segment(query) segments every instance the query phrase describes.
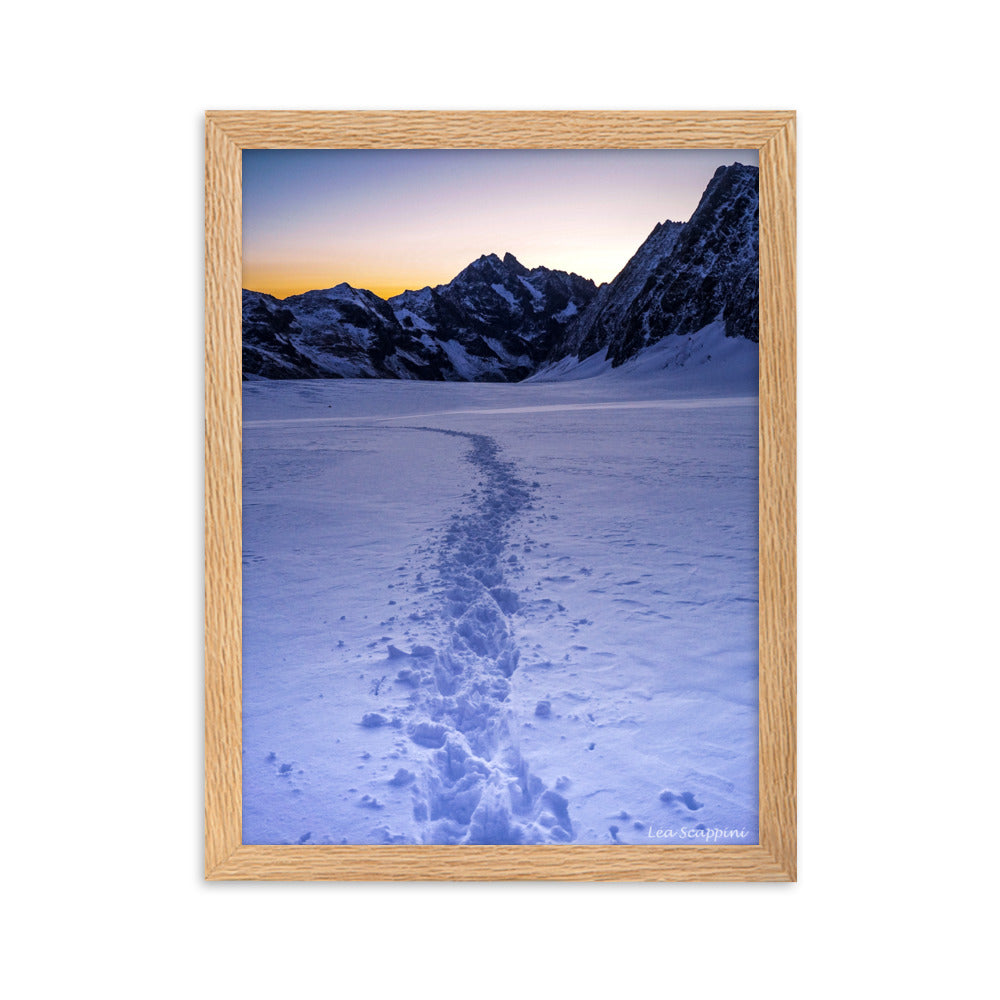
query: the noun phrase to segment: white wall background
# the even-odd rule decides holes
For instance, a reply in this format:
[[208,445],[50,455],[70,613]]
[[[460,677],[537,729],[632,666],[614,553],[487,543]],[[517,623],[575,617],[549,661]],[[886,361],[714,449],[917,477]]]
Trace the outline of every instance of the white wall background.
[[[981,996],[997,886],[990,859],[996,837],[997,573],[997,151],[988,6],[961,0],[944,7],[884,2],[647,4],[427,3],[350,7],[308,3],[18,4],[5,15],[3,206],[4,654],[4,908],[14,924],[5,974],[16,996],[154,997],[481,994],[755,996]],[[800,378],[800,880],[796,886],[206,885],[201,880],[201,602],[202,112],[209,108],[797,108],[799,116]]]

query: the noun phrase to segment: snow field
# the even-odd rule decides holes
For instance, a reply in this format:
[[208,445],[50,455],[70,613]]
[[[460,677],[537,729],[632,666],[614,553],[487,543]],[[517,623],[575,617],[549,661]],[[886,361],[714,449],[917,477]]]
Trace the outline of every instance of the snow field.
[[672,378],[655,364],[651,370],[543,385],[448,384],[376,381],[253,383],[244,387],[244,840],[248,843],[755,843],[757,838],[756,402],[749,379],[732,377],[719,387],[690,367]]

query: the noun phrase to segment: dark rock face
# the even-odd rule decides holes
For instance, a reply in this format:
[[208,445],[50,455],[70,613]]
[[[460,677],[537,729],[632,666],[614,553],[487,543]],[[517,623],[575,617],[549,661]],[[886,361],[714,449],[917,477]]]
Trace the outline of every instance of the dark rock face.
[[343,284],[331,289],[312,291],[282,300],[244,289],[243,296],[243,333],[244,377],[287,378],[413,378],[425,380],[456,378],[446,354],[437,345],[429,345],[401,329],[387,302],[372,293]]
[[438,380],[517,381],[530,375],[597,291],[594,283],[579,276],[540,267],[529,271],[508,252],[502,260],[493,253],[472,263],[447,285],[406,292],[387,301],[369,292],[343,284],[278,300],[269,295],[243,290],[244,376],[274,378],[350,377]]
[[438,340],[455,342],[470,357],[465,366],[474,379],[517,381],[531,373],[565,334],[566,329],[596,293],[594,282],[576,275],[540,267],[528,270],[508,252],[502,260],[495,254],[483,255],[446,285],[405,292],[388,300],[402,326],[418,328]]
[[243,337],[242,346],[244,378],[251,376],[270,379],[326,377],[324,373],[307,357],[299,352],[293,342],[302,332],[291,310],[285,308],[282,302],[269,295],[243,290]]
[[243,290],[243,377],[284,378],[391,378],[428,380],[521,381],[544,364],[574,355],[581,359],[605,349],[614,367],[666,336],[690,334],[717,320],[724,320],[727,336],[758,340],[758,170],[735,163],[717,170],[689,222],[660,222],[614,280],[598,288],[580,275],[538,267],[528,270],[511,254],[486,254],[467,266],[448,284],[404,292],[388,300],[344,284],[279,300],[267,294]]
[[448,377],[450,367],[446,356],[437,346],[427,344],[402,329],[387,302],[370,291],[353,288],[345,283],[331,289],[312,291],[285,299],[283,304],[293,312],[302,330],[296,342],[299,349],[306,354],[322,369],[344,377],[387,378],[420,378],[426,380],[441,380]]
[[718,319],[725,320],[727,336],[740,336],[757,342],[759,278],[758,245],[758,169],[735,163],[718,169],[690,220],[684,224],[669,222],[658,225],[619,275],[611,283],[604,285],[566,339],[556,344],[548,357],[552,361],[574,354],[582,359],[604,348],[615,367],[665,336],[690,334]]
[[637,252],[611,282],[601,285],[586,309],[568,330],[565,338],[555,344],[550,352],[550,361],[574,354],[585,357],[604,347],[622,326],[630,309],[644,288],[657,265],[668,259],[683,229],[685,224],[669,221],[657,224]]

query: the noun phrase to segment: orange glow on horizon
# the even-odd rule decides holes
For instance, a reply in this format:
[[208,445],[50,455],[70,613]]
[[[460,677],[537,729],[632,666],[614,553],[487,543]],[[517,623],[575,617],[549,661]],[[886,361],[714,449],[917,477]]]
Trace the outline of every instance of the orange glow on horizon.
[[[277,264],[243,262],[243,288],[266,293],[280,299],[318,289],[330,288],[344,282],[358,289],[365,289],[386,300],[405,291],[448,284],[467,266],[481,255],[469,252],[440,264],[438,270],[408,270],[407,274],[371,271],[348,267],[339,270],[313,267],[296,262],[284,262]],[[529,270],[537,266],[574,273],[592,280],[597,285],[610,280],[621,270],[638,247],[638,242],[633,246],[585,246],[568,253],[560,248],[536,248],[530,256],[511,251],[521,264]],[[506,247],[494,248],[486,247],[481,253],[495,253],[501,257],[508,251]]]
[[341,260],[328,258],[315,264],[303,254],[295,254],[284,260],[243,258],[242,288],[266,293],[281,299],[313,290],[331,288],[344,282],[357,289],[366,289],[385,300],[404,291],[446,284],[479,255],[468,256],[463,252],[462,256],[444,256],[443,260],[405,260],[394,259],[368,260]]
[[244,260],[242,285],[245,289],[266,293],[280,299],[318,289],[330,288],[345,282],[355,288],[368,290],[385,300],[409,289],[415,289],[447,283],[455,276],[443,277],[435,274],[419,275],[413,280],[400,279],[397,275],[359,273],[348,270],[339,272],[309,268],[293,270],[286,266],[270,268],[251,265]]
[[421,284],[383,284],[376,282],[359,282],[347,280],[343,277],[321,276],[314,280],[291,279],[280,277],[269,279],[265,276],[254,278],[249,271],[244,271],[243,288],[268,294],[278,299],[283,299],[313,290],[331,288],[345,281],[356,289],[365,289],[384,299],[388,299],[406,290],[422,288],[426,285],[434,285],[446,283],[439,281],[426,281]]
[[756,151],[651,150],[245,150],[243,157],[243,287],[283,298],[344,283],[387,299],[404,291],[447,284],[481,255],[512,253],[527,270],[538,266],[574,273],[600,284],[614,279],[659,221],[689,219],[717,166],[737,159],[756,163]]

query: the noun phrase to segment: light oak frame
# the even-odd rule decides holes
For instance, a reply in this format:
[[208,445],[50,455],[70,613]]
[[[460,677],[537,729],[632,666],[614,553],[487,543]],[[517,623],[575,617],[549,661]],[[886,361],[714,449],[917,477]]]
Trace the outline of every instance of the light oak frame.
[[[794,881],[796,877],[796,705],[795,114],[788,111],[699,112],[555,111],[214,111],[206,113],[206,193],[205,878],[212,880],[365,880]],[[264,846],[242,844],[241,345],[242,232],[241,227],[242,150],[250,148],[695,148],[758,149],[760,172],[760,383],[759,736],[760,845],[739,846],[612,845],[604,846]]]

